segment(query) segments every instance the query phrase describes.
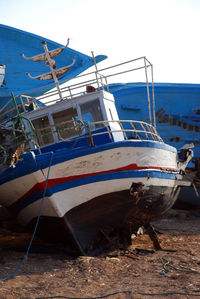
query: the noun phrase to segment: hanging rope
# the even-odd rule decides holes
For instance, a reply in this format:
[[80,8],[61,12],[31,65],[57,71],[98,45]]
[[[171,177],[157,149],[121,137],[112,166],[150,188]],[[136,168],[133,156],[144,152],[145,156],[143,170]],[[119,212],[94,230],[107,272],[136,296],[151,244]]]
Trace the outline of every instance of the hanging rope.
[[26,260],[27,260],[32,244],[34,238],[36,234],[39,222],[43,207],[44,203],[44,199],[45,197],[48,184],[49,175],[50,173],[50,169],[52,164],[53,156],[54,153],[52,152],[51,158],[49,164],[46,180],[46,182],[42,198],[38,215],[37,219],[32,236],[29,243],[26,253],[24,257],[16,269],[10,274],[3,278],[0,278],[0,281],[4,281],[9,279],[15,276],[20,269],[23,265]]

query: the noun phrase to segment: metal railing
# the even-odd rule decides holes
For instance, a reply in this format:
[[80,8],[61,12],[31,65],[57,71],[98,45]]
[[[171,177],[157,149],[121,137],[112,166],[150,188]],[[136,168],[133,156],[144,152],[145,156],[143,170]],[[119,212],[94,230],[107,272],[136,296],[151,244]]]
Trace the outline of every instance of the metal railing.
[[[155,115],[155,104],[153,82],[153,67],[151,63],[145,57],[141,57],[135,59],[102,69],[80,75],[70,79],[70,84],[65,80],[60,81],[60,91],[62,95],[62,98],[60,98],[56,88],[55,89],[55,84],[50,84],[43,87],[15,97],[16,102],[18,106],[20,113],[29,111],[34,104],[34,109],[39,109],[41,104],[50,105],[62,100],[69,100],[87,93],[87,86],[92,86],[96,90],[100,90],[109,91],[109,82],[107,82],[117,76],[124,76],[128,73],[138,70],[144,69],[145,73],[147,93],[147,105],[149,112],[149,120],[151,125],[153,123],[154,127],[156,126]],[[11,99],[0,111],[0,124],[4,124],[10,118],[15,117],[15,108]],[[150,95],[149,81],[148,78],[147,71],[150,67],[151,72],[152,86],[152,95]],[[37,94],[35,98],[31,98],[29,95],[33,94]],[[50,87],[52,87],[52,90],[45,92]]]
[[[122,134],[120,139],[127,140],[135,139],[140,140],[152,140],[156,141],[163,142],[162,138],[158,134],[155,128],[151,125],[147,123],[140,121],[117,120],[107,121],[101,121],[89,123],[84,122],[78,119],[74,120],[63,122],[58,125],[44,127],[40,129],[32,130],[32,137],[34,134],[34,139],[37,139],[37,144],[40,144],[40,146],[44,146],[52,143],[53,137],[56,134],[59,141],[75,141],[90,137],[93,146],[95,144],[94,137],[107,134],[112,142],[114,134],[118,133]],[[57,140],[54,140],[55,143]]]
[[[114,139],[117,133],[120,136],[117,141],[130,140],[149,140],[163,142],[163,141],[153,126],[144,122],[138,121],[117,120],[107,121],[101,121],[90,123],[85,123],[80,120],[70,120],[72,121],[63,122],[57,126],[48,126],[41,129],[35,129],[32,124],[30,132],[23,133],[13,134],[12,140],[13,141],[6,145],[1,145],[0,150],[0,165],[8,163],[7,158],[14,155],[13,154],[20,146],[23,154],[24,151],[29,151],[33,148],[30,144],[34,145],[34,148],[39,150],[39,152],[42,147],[51,145],[60,141],[69,142],[69,148],[74,148],[80,146],[77,142],[86,139],[87,143],[83,144],[88,147],[111,142],[115,142]],[[103,135],[107,135],[108,139],[99,142],[99,137]],[[58,140],[54,140],[55,133]]]

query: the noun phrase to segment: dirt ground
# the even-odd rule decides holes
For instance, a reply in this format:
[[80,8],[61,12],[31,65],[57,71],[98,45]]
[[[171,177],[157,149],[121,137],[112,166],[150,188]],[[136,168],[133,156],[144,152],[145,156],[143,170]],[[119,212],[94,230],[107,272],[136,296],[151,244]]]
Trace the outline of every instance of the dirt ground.
[[[177,210],[171,209],[163,219],[158,220],[153,223],[154,227],[158,232],[158,237],[163,251],[155,251],[149,236],[145,234],[138,236],[132,240],[132,245],[128,248],[115,249],[103,253],[97,257],[82,257],[75,258],[68,256],[61,245],[56,248],[40,242],[35,238],[32,247],[32,251],[25,260],[24,264],[20,267],[31,236],[26,233],[16,233],[10,231],[4,227],[0,227],[0,298],[10,299],[15,298],[98,298],[124,299],[133,298],[187,298],[200,297],[200,214],[189,211]],[[12,276],[11,278],[4,280],[7,276]],[[15,268],[19,268],[18,272]]]

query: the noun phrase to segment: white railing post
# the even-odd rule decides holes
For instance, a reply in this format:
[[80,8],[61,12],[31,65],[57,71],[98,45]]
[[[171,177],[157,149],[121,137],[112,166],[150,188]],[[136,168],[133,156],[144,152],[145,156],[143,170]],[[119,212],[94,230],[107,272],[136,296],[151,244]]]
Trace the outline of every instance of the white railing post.
[[91,51],[92,55],[95,67],[96,71],[95,72],[98,89],[100,87],[97,73],[98,73],[97,65],[96,62],[93,51],[92,52]]
[[146,57],[144,57],[145,73],[146,78],[147,90],[148,105],[149,111],[149,119],[151,125],[152,123],[151,108],[150,95],[149,90],[149,86],[148,77],[147,70]]
[[156,129],[156,122],[155,107],[155,100],[154,91],[154,87],[153,72],[153,65],[151,65],[151,70],[152,84],[152,93],[153,107],[153,118],[154,126]]

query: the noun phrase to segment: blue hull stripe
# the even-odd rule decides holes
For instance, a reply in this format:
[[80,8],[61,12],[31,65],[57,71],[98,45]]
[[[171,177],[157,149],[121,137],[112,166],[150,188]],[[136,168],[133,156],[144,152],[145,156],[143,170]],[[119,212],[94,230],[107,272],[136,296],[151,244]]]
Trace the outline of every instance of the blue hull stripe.
[[[175,174],[157,171],[121,171],[119,172],[115,172],[106,174],[94,175],[94,176],[77,179],[52,186],[48,188],[46,192],[46,196],[50,197],[51,196],[55,193],[69,189],[88,184],[102,181],[113,180],[129,178],[146,178],[148,173],[149,178],[158,178],[163,179],[176,180],[177,178]],[[32,196],[25,199],[23,201],[13,205],[12,207],[12,211],[16,214],[17,214],[26,207],[31,204],[38,200],[42,199],[44,190],[40,190],[42,191],[37,192]]]
[[50,163],[52,154],[53,154],[52,166],[61,163],[78,158],[82,156],[86,156],[92,154],[106,151],[114,148],[118,148],[131,147],[135,148],[136,147],[143,147],[163,149],[172,152],[177,152],[174,148],[162,143],[149,141],[136,141],[125,141],[113,143],[106,144],[99,146],[87,148],[77,149],[70,150],[66,148],[59,149],[55,153],[51,152],[36,155],[36,161],[33,157],[31,153],[27,153],[23,155],[23,160],[15,164],[15,167],[11,167],[5,170],[0,177],[0,185],[10,181],[17,178],[30,174],[38,170],[48,168]]

